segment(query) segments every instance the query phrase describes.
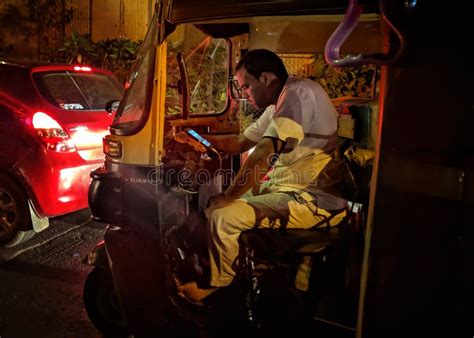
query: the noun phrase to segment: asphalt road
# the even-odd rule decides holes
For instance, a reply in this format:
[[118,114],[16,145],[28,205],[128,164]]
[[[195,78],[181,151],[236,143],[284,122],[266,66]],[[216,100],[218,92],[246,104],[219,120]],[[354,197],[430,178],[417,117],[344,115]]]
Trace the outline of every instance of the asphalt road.
[[83,258],[103,236],[105,225],[90,221],[90,215],[88,209],[51,220],[50,227],[27,242],[13,248],[0,248],[0,338],[97,338],[102,337],[90,322],[83,306],[82,297],[83,282],[92,268],[81,263]]

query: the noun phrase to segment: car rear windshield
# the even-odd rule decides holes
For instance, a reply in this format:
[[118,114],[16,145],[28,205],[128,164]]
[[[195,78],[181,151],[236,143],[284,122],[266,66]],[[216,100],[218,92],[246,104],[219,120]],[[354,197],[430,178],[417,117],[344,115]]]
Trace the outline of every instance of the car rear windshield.
[[103,110],[108,101],[121,99],[123,90],[119,82],[111,76],[99,73],[91,73],[64,71],[50,71],[48,72],[42,72],[34,73],[34,78],[42,95],[53,104],[58,106],[66,110]]

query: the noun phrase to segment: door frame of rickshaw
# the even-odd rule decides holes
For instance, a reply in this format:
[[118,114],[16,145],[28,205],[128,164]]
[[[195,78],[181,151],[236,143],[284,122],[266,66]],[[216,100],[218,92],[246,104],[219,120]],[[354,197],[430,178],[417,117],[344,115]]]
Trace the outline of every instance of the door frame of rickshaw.
[[[191,125],[203,125],[215,123],[216,118],[226,119],[232,112],[238,102],[232,99],[226,110],[222,115],[205,117],[201,116],[184,119],[166,119],[165,105],[167,80],[167,38],[174,30],[173,24],[170,20],[171,2],[164,0],[157,2],[156,24],[159,26],[154,58],[152,87],[147,94],[151,94],[151,105],[146,121],[143,126],[138,132],[127,135],[110,134],[106,136],[105,141],[111,143],[115,142],[121,144],[122,153],[120,157],[107,156],[108,163],[127,164],[139,166],[159,167],[162,163],[164,149],[165,127],[167,123],[172,127],[178,128]],[[242,15],[248,17],[253,15],[260,16],[266,13],[275,15],[274,8],[266,6],[262,11],[257,10]],[[193,14],[189,12],[183,12],[183,17],[176,24],[190,23]],[[148,146],[147,151],[143,151],[144,144]],[[345,3],[341,6],[338,10],[345,9]],[[233,51],[230,47],[229,53],[233,56]],[[235,132],[239,132],[236,124]],[[187,13],[191,18],[186,18]],[[229,64],[231,70],[233,64]],[[228,91],[228,98],[231,98]]]

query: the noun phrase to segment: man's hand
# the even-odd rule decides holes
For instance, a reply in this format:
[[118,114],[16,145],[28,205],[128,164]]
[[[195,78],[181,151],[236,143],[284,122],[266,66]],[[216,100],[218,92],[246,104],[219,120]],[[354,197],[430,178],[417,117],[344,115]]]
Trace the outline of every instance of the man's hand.
[[184,131],[180,131],[174,135],[174,139],[176,142],[184,144],[188,142],[188,136],[186,132]]
[[208,207],[204,211],[207,218],[209,218],[210,215],[213,210],[216,209],[222,208],[230,204],[235,200],[231,198],[230,198],[225,195],[225,193],[221,193],[219,194],[214,196],[209,199]]
[[207,150],[205,146],[197,141],[193,138],[188,135],[186,131],[182,131],[174,135],[174,140],[179,143],[186,144],[187,144],[194,148],[194,150],[199,151],[197,152],[205,153]]

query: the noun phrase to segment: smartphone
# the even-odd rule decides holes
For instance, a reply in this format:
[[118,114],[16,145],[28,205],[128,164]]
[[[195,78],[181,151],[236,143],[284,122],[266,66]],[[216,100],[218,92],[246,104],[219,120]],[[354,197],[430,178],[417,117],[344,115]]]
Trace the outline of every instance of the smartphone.
[[189,135],[195,140],[203,145],[208,149],[212,149],[212,146],[210,142],[204,138],[198,133],[194,130],[189,128],[185,130],[188,135]]

